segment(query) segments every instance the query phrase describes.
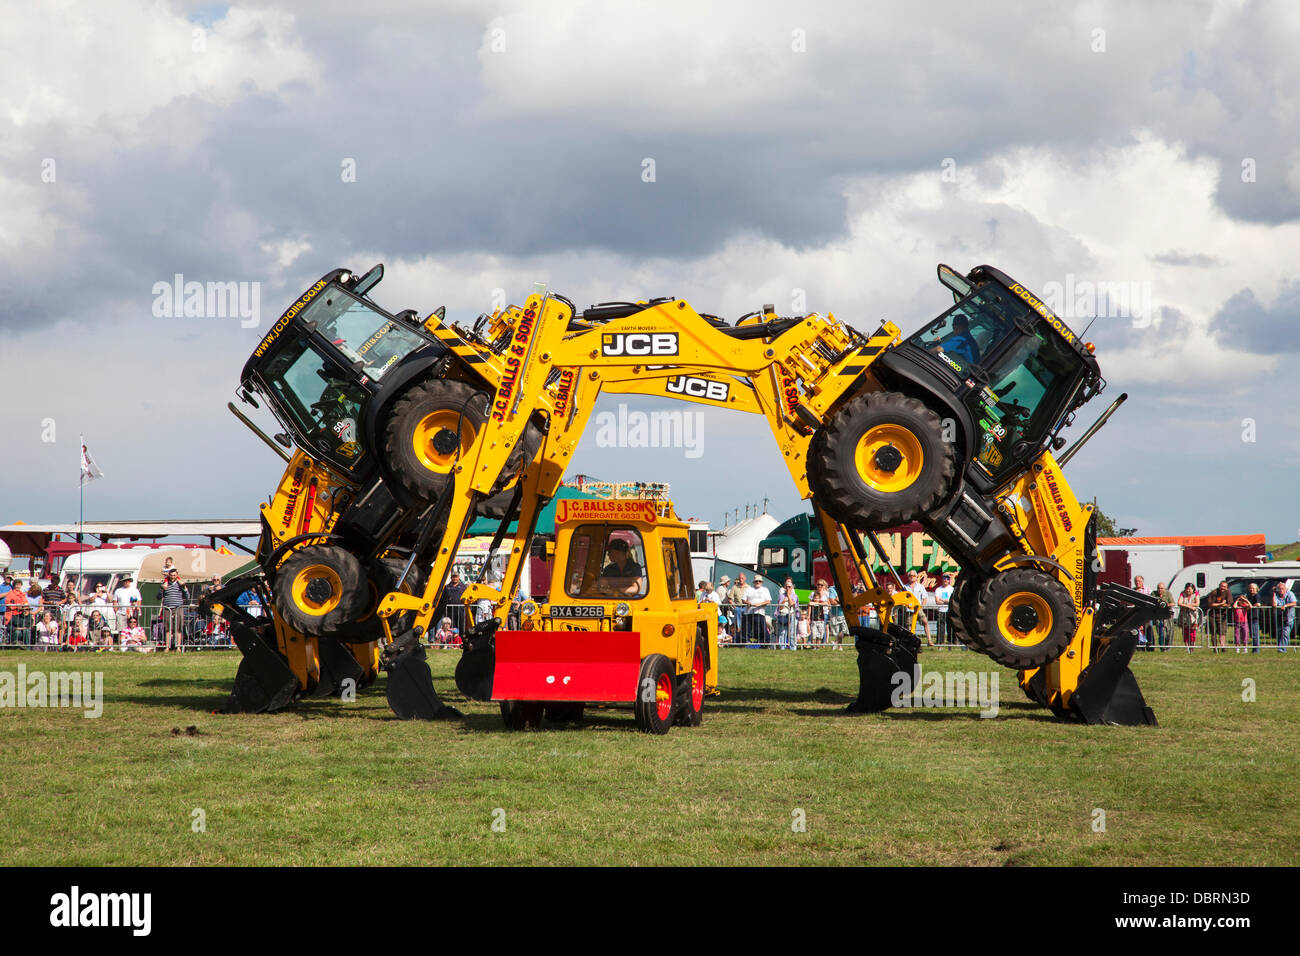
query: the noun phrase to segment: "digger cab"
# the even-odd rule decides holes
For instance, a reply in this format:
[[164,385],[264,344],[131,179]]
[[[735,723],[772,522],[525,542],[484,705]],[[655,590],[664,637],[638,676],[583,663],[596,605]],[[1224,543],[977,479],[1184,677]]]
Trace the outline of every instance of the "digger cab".
[[939,268],[939,280],[954,294],[954,305],[881,358],[887,372],[945,398],[967,444],[965,479],[986,494],[1024,471],[1051,444],[1060,447],[1056,434],[1066,425],[1072,412],[1099,392],[1104,384],[1093,352],[1042,300],[1004,273],[990,266],[979,266],[964,277],[943,264]]
[[377,415],[394,391],[445,354],[445,348],[426,332],[410,310],[394,316],[381,308],[366,295],[382,279],[382,265],[361,276],[339,268],[327,274],[305,292],[270,329],[246,363],[241,378],[241,399],[248,403],[253,392],[261,396],[294,444],[352,479],[363,482],[377,468]]
[[521,608],[521,630],[496,632],[492,699],[500,701],[508,724],[539,715],[538,706],[592,703],[632,703],[641,731],[665,734],[673,724],[698,725],[705,694],[717,684],[717,618],[712,605],[699,606],[694,595],[688,525],[677,519],[669,502],[649,500],[563,500],[558,501],[555,548],[549,596],[543,603],[526,602]]

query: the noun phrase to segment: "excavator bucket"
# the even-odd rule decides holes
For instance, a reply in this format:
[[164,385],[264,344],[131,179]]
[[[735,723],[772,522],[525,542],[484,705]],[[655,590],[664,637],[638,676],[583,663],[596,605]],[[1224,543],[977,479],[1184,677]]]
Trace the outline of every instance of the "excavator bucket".
[[495,618],[491,618],[468,629],[463,639],[462,656],[456,667],[455,678],[457,687],[468,699],[480,701],[493,700],[493,680],[496,660],[495,649],[495,634],[500,622]]
[[1070,699],[1070,710],[1085,723],[1132,726],[1144,725],[1157,726],[1154,712],[1148,707],[1135,678],[1128,666],[1137,644],[1137,633],[1130,630],[1113,636],[1097,658],[1080,674],[1078,687]]
[[403,720],[438,720],[459,718],[464,716],[459,710],[443,703],[434,687],[424,648],[410,631],[386,648],[382,663],[388,673],[387,684],[387,700],[394,713]]
[[298,679],[272,644],[267,642],[265,634],[272,632],[273,625],[269,622],[255,627],[234,619],[230,623],[233,640],[243,654],[230,696],[222,713],[260,713],[276,711],[288,705],[293,699],[299,687]]
[[317,641],[317,653],[320,671],[317,685],[312,695],[319,698],[339,695],[347,688],[346,681],[352,680],[351,687],[353,691],[361,688],[365,671],[350,650],[338,641],[328,638],[322,638]]
[[500,700],[611,702],[635,702],[641,664],[639,631],[534,631],[497,631],[496,636],[496,661],[492,687],[492,699]]
[[866,713],[883,711],[891,707],[893,691],[898,685],[895,675],[901,673],[913,675],[920,647],[919,639],[900,626],[890,623],[884,631],[863,627],[850,628],[857,643],[860,683],[859,696],[846,709],[851,712]]
[[1136,680],[1129,667],[1138,639],[1136,628],[1151,621],[1169,617],[1171,611],[1157,599],[1126,587],[1104,583],[1098,589],[1098,608],[1094,645],[1097,649],[1089,665],[1079,674],[1077,684],[1068,704],[1071,715],[1087,723],[1133,726],[1158,725],[1154,713],[1147,705]]

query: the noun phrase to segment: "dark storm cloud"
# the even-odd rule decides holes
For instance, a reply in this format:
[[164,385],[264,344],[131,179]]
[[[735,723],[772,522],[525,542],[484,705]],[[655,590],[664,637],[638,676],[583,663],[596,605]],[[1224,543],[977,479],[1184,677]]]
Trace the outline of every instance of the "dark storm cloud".
[[[1091,50],[1091,25],[1062,10],[1019,21],[1012,37],[999,18],[907,18],[864,34],[844,10],[798,10],[814,53],[793,55],[783,32],[737,23],[736,45],[760,44],[756,63],[771,75],[763,97],[738,109],[720,109],[712,99],[725,91],[707,86],[691,100],[673,101],[673,80],[648,78],[646,98],[624,110],[614,103],[568,109],[561,102],[498,110],[478,53],[493,11],[405,11],[360,19],[334,4],[297,8],[297,37],[320,67],[318,84],[300,82],[219,107],[198,96],[180,97],[145,117],[135,135],[50,127],[29,153],[60,156],[68,185],[82,188],[85,207],[65,204],[84,241],[58,259],[25,267],[13,291],[14,314],[37,318],[75,314],[65,284],[68,261],[98,294],[130,298],[176,272],[213,279],[258,279],[272,271],[262,244],[284,239],[308,240],[316,264],[342,262],[353,249],[380,249],[393,257],[483,250],[511,256],[595,248],[636,256],[699,257],[737,234],[754,233],[798,248],[828,242],[845,233],[844,183],[850,178],[933,169],[949,158],[964,169],[1014,146],[1051,146],[1064,164],[1085,163],[1103,148],[1130,143],[1138,127],[1189,137],[1205,153],[1218,141],[1202,129],[1217,125],[1183,101],[1210,96],[1228,114],[1259,118],[1278,94],[1256,84],[1267,65],[1213,71],[1213,51],[1245,43],[1232,29],[1204,32],[1208,3],[1186,7],[1178,20],[1113,11],[1107,17],[1107,51]],[[1222,192],[1247,219],[1294,216],[1283,178],[1261,175],[1250,203]],[[559,70],[574,70],[593,51],[561,40],[547,55]],[[644,65],[643,37],[613,34],[602,42],[625,47],[630,63]],[[1239,140],[1251,119],[1219,120]],[[1240,14],[1245,24],[1264,25],[1268,18],[1253,9]],[[343,161],[356,161],[356,182],[342,182]],[[641,181],[645,158],[655,162],[655,182]],[[1292,146],[1275,137],[1268,148],[1282,154]],[[1012,44],[1015,59],[988,55]],[[210,21],[216,12],[208,5],[193,15]],[[1189,60],[1184,44],[1208,48]]]
[[1284,282],[1275,302],[1269,308],[1260,303],[1251,289],[1243,289],[1229,298],[1210,321],[1211,335],[1224,346],[1258,354],[1294,353],[1300,350],[1300,283]]

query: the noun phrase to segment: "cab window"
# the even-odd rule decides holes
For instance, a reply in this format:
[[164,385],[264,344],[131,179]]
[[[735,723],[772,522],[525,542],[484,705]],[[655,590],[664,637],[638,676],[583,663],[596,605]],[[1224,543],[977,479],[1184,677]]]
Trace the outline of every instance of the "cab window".
[[910,338],[911,343],[937,356],[960,374],[966,374],[969,366],[985,363],[996,350],[996,346],[1015,325],[1015,317],[1025,312],[1026,307],[1003,289],[990,283],[963,300]]
[[565,575],[566,594],[572,598],[609,599],[632,599],[644,597],[647,593],[646,556],[641,535],[632,527],[591,524],[575,527],[570,540],[569,555]]
[[404,356],[425,344],[425,340],[416,333],[400,325],[366,302],[338,288],[330,288],[325,295],[315,300],[308,309],[306,318],[316,323],[319,331],[350,361],[361,365],[365,373],[377,380]]
[[976,459],[996,478],[1012,466],[1010,450],[1023,440],[1036,450],[1057,423],[1057,419],[1080,380],[1081,363],[1064,341],[1051,330],[1040,329],[1022,338],[986,367],[990,388],[969,393],[973,413],[982,430]]
[[694,600],[695,596],[692,581],[692,565],[688,542],[682,538],[675,538],[664,542],[665,565],[668,570],[669,597],[679,600]]
[[366,395],[363,387],[340,376],[334,365],[303,340],[282,350],[268,365],[263,379],[279,405],[297,426],[300,433],[318,449],[340,459],[349,467],[360,458],[361,450],[356,433]]

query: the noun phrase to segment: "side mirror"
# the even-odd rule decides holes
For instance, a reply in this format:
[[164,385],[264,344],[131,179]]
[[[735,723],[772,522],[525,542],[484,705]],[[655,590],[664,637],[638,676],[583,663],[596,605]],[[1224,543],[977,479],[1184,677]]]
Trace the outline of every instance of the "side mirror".
[[351,290],[356,296],[363,296],[383,279],[384,271],[384,267],[382,263],[376,265],[358,280]]
[[246,389],[241,389],[239,394],[242,401],[253,406],[255,408],[260,408],[260,405],[257,403]]
[[971,283],[949,266],[941,263],[937,268],[938,280],[953,292],[955,302],[959,301],[969,295],[973,289]]
[[281,432],[274,435],[274,439],[281,445],[287,449],[292,447],[292,443],[290,437],[285,433]]

